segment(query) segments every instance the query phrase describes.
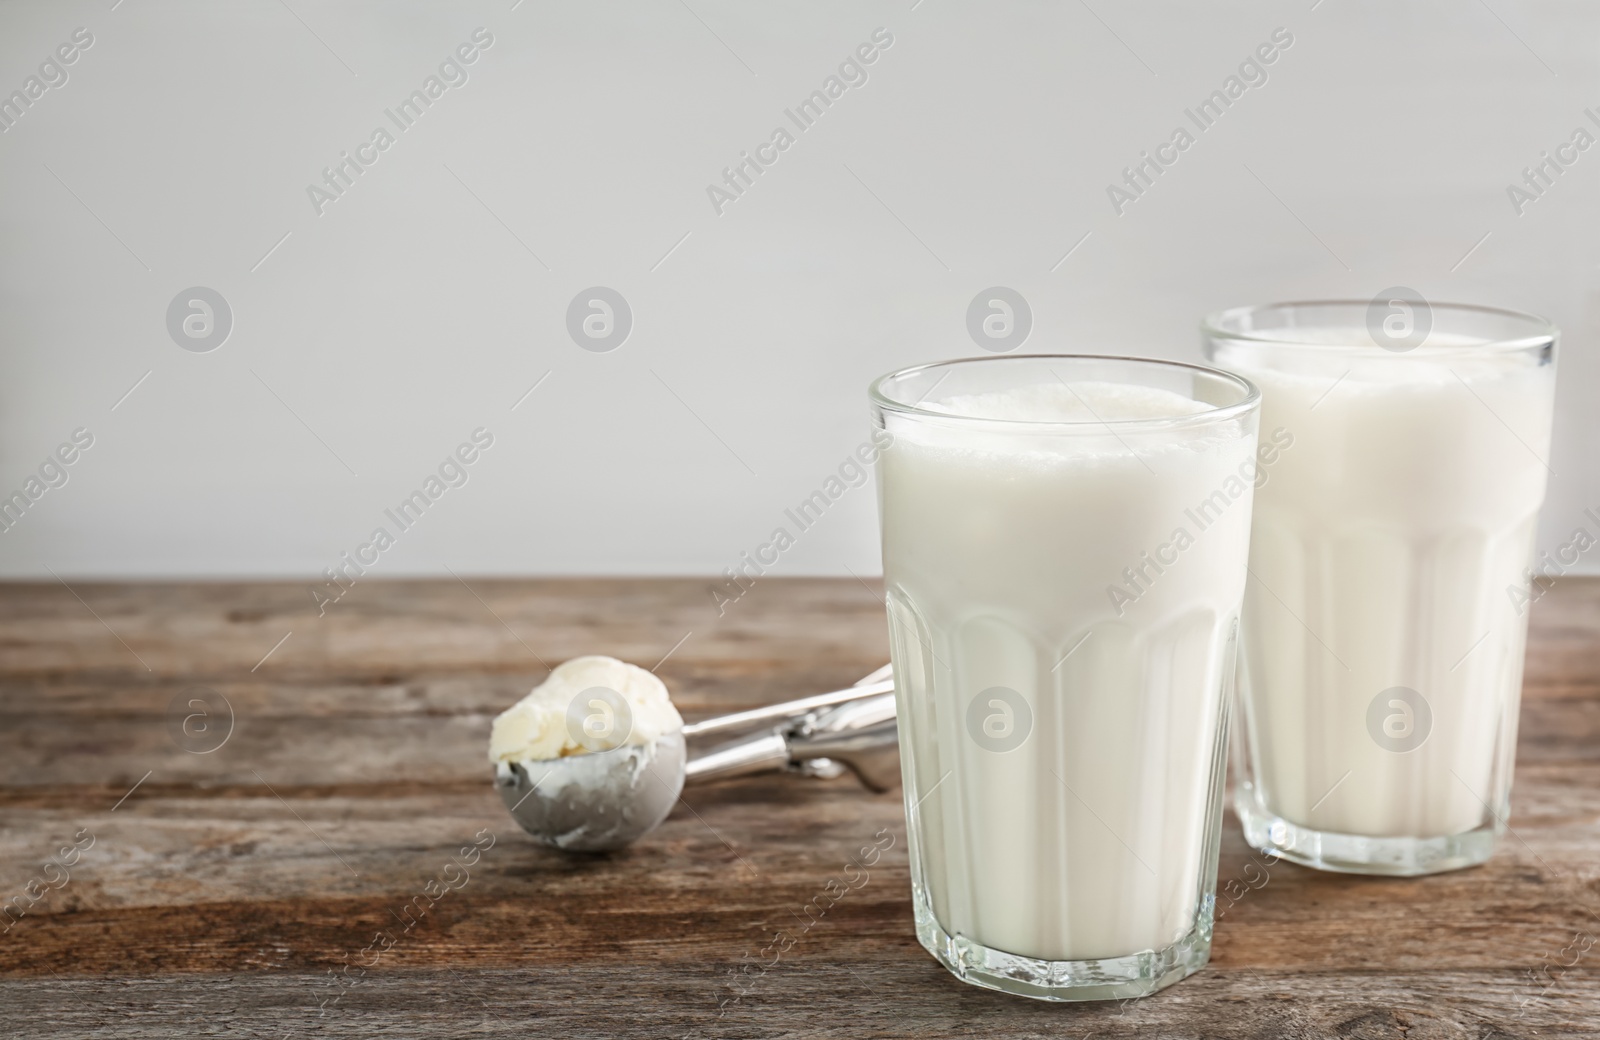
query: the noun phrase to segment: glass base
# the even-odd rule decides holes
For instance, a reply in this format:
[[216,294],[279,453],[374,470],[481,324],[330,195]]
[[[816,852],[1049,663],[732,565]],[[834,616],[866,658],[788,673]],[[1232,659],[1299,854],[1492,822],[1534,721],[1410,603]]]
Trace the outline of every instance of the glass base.
[[1479,865],[1491,858],[1501,826],[1497,821],[1467,832],[1441,837],[1374,837],[1316,830],[1292,823],[1265,810],[1251,784],[1240,784],[1235,795],[1235,810],[1240,819],[1247,843],[1257,849],[1304,866],[1335,872],[1385,876],[1425,876]]
[[965,937],[947,933],[936,920],[926,893],[914,885],[914,910],[918,940],[949,971],[964,982],[1005,993],[1049,1001],[1084,1001],[1129,999],[1150,995],[1200,970],[1210,959],[1213,899],[1208,895],[1195,926],[1179,941],[1163,949],[1098,960],[1043,960],[997,951]]

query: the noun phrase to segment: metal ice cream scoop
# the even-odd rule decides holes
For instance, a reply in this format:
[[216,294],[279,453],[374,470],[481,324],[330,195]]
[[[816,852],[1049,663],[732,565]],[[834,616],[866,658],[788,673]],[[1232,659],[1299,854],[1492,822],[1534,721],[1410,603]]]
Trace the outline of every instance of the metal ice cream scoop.
[[[891,667],[886,665],[851,688],[691,724],[649,743],[526,763],[497,763],[495,783],[503,801],[520,826],[542,844],[569,851],[596,852],[622,848],[654,829],[670,812],[686,782],[700,783],[770,771],[788,771],[823,777],[838,776],[848,767],[870,790],[885,791],[898,784],[900,776]],[[751,729],[755,731],[689,756],[687,742]]]

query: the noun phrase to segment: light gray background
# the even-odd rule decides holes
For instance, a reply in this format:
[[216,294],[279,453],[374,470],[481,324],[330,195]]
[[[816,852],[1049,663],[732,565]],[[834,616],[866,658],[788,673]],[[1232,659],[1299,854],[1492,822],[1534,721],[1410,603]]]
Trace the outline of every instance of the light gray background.
[[[96,42],[0,142],[0,493],[17,489],[55,444],[87,425],[96,444],[0,543],[5,576],[313,576],[354,546],[476,426],[492,430],[496,444],[371,573],[715,573],[740,561],[866,437],[865,383],[899,365],[976,353],[964,316],[979,289],[1010,285],[1033,306],[1030,348],[1199,359],[1196,319],[1223,305],[1317,296],[1367,297],[1387,286],[1541,312],[1565,328],[1551,488],[1541,544],[1554,547],[1600,502],[1600,283],[1595,148],[1519,216],[1505,188],[1600,108],[1600,6],[1582,2],[1332,0],[1266,3],[748,3],[666,0],[616,4],[105,1],[0,5],[0,93],[13,91],[80,25]],[[1282,25],[1295,41],[1254,88],[1119,218],[1105,189]],[[705,189],[882,25],[895,41],[854,88],[719,217]],[[319,217],[305,191],[481,25],[496,40],[454,88]],[[778,562],[775,573],[877,573],[875,506],[871,486],[850,492]],[[231,338],[211,354],[180,350],[165,329],[168,302],[194,284],[220,290],[236,313]],[[565,331],[568,302],[594,284],[621,291],[635,312],[631,338],[610,354],[581,351]]]

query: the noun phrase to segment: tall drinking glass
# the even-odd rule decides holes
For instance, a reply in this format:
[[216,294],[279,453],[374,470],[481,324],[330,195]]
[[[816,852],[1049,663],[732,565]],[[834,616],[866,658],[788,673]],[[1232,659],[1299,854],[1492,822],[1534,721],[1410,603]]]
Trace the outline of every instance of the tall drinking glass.
[[1040,355],[968,359],[912,368],[883,377],[869,391],[876,425],[888,435],[877,464],[884,564],[917,931],[920,942],[955,975],[979,986],[1055,1001],[1147,995],[1198,970],[1209,957],[1231,684],[1255,476],[1258,392],[1239,377],[1190,365],[1124,358]]
[[1250,844],[1313,867],[1357,873],[1419,875],[1470,866],[1487,860],[1508,813],[1527,619],[1529,567],[1548,470],[1557,329],[1536,317],[1488,308],[1381,299],[1376,301],[1290,303],[1225,311],[1208,318],[1203,330],[1208,358],[1260,385],[1265,425],[1284,428],[1292,441],[1257,492],[1239,686],[1244,719],[1236,754],[1236,807]]

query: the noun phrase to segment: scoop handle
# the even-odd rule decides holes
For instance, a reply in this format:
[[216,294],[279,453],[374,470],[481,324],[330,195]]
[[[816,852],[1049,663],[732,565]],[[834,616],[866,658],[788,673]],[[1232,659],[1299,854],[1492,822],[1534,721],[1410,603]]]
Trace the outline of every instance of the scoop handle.
[[688,761],[685,782],[698,782],[795,768],[810,763],[832,762],[850,768],[869,789],[882,792],[898,785],[900,775],[895,702],[892,692],[866,696],[805,717],[793,723],[729,742],[707,751]]
[[[776,719],[793,719],[821,708],[834,709],[819,718],[838,715],[861,716],[861,722],[869,724],[893,718],[892,665],[884,665],[848,689],[722,717],[684,727],[685,738],[723,729]],[[825,758],[819,752],[796,758],[791,743],[793,736],[780,727],[720,745],[690,759],[686,767],[686,781],[691,783],[788,769],[797,762]],[[851,761],[851,766],[866,779],[867,772]],[[893,724],[891,720],[889,740],[893,742]]]
[[685,725],[682,731],[687,739],[691,739],[725,730],[740,728],[768,721],[793,718],[814,710],[893,691],[894,687],[892,678],[876,678],[886,672],[888,665],[866,678],[877,680],[870,682],[865,681],[852,687],[788,702],[766,706]]
[[844,763],[871,791],[885,792],[899,785],[901,777],[897,721],[891,718],[863,728],[833,732],[821,732],[796,738],[788,742],[789,758],[796,763],[818,758]]
[[789,766],[790,758],[787,739],[779,732],[768,732],[725,744],[690,759],[686,765],[685,782],[692,783],[783,770]]

